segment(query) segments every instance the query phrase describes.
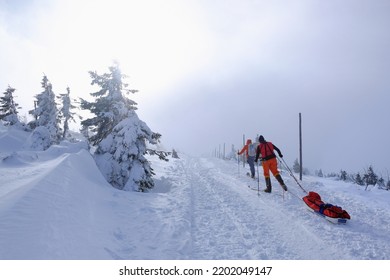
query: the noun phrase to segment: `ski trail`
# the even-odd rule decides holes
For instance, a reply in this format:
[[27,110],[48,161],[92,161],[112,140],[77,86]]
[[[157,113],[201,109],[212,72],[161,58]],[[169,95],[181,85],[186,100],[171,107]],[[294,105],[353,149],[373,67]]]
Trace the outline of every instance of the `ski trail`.
[[[253,232],[256,232],[257,228],[253,227],[251,221],[238,222],[234,215],[225,195],[219,193],[221,188],[214,188],[216,183],[211,176],[212,172],[212,168],[206,167],[198,161],[190,161],[191,166],[186,170],[192,170],[190,182],[191,181],[193,216],[193,257],[199,259],[250,259],[255,258],[251,250],[255,246],[252,244],[253,236]],[[240,204],[240,209],[245,205]]]
[[[294,214],[285,209],[286,204],[292,204],[293,197],[286,195],[287,202],[283,202],[282,196],[273,194],[269,195],[261,192],[259,196],[252,190],[247,187],[248,184],[258,184],[251,179],[237,177],[237,170],[227,165],[221,169],[221,163],[214,164],[212,159],[199,159],[193,158],[187,162],[186,170],[192,170],[186,176],[190,176],[193,218],[192,224],[193,252],[194,259],[342,259],[349,256],[342,256],[337,249],[322,241],[321,237],[306,226],[294,221]],[[225,173],[228,168],[232,169],[230,173]]]

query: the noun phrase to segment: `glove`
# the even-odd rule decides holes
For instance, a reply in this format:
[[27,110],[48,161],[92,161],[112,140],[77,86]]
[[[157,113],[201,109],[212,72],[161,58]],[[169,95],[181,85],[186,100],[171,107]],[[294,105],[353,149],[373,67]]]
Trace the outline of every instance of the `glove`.
[[278,157],[283,158],[283,155],[281,154],[278,155],[280,156]]

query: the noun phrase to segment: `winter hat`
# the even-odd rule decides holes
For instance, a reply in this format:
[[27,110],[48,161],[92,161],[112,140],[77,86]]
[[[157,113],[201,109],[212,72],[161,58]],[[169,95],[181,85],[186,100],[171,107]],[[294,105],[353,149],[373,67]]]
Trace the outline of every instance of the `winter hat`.
[[266,142],[265,141],[264,137],[261,135],[259,138],[259,142],[262,143]]

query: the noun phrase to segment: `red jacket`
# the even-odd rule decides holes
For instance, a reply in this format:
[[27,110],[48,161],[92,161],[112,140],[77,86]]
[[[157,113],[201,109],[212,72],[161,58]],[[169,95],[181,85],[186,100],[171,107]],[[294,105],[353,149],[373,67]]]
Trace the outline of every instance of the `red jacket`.
[[238,154],[240,155],[244,153],[245,151],[246,153],[247,158],[248,156],[248,146],[252,143],[251,139],[247,139],[246,145],[244,145],[244,146],[240,152]]
[[275,149],[278,153],[281,158],[282,156],[282,155],[279,149],[274,145],[270,142],[263,142],[262,144],[261,142],[257,148],[256,157],[255,161],[256,160],[257,161],[261,154],[261,159],[264,161],[277,157],[276,156],[274,152]]

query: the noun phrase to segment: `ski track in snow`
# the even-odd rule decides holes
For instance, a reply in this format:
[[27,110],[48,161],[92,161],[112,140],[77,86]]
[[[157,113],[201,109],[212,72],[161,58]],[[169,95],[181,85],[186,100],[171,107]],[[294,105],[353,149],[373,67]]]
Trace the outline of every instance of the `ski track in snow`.
[[[336,249],[323,242],[320,237],[304,225],[294,221],[294,213],[286,210],[282,196],[272,194],[260,193],[260,197],[245,185],[258,185],[251,178],[237,178],[237,171],[230,169],[232,175],[227,174],[205,159],[198,160],[192,159],[186,169],[192,171],[190,179],[193,203],[193,223],[192,227],[193,247],[193,257],[197,259],[278,259],[282,257],[286,259],[312,259],[343,258]],[[274,185],[274,193],[278,193],[278,186]]]
[[[181,182],[175,187],[184,189],[189,188],[190,209],[187,220],[191,225],[191,252],[187,252],[188,256],[181,255],[181,258],[206,259],[290,259],[305,260],[316,259],[320,260],[335,259],[390,259],[389,229],[390,213],[380,206],[376,209],[369,206],[362,206],[360,202],[348,198],[348,192],[343,193],[338,189],[328,189],[320,182],[308,183],[307,191],[316,191],[322,194],[324,201],[345,206],[353,218],[346,225],[335,225],[309,212],[301,199],[305,194],[288,174],[281,173],[290,190],[284,194],[277,182],[272,177],[273,189],[272,194],[257,192],[258,182],[247,177],[242,169],[240,175],[234,163],[211,158],[189,158],[178,162],[170,180]],[[264,178],[260,174],[260,190],[264,189]]]

